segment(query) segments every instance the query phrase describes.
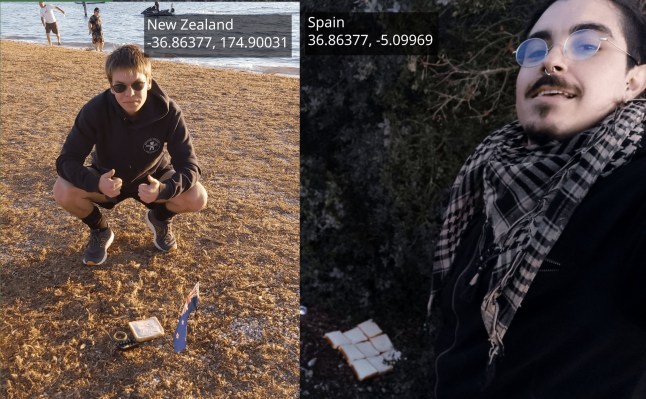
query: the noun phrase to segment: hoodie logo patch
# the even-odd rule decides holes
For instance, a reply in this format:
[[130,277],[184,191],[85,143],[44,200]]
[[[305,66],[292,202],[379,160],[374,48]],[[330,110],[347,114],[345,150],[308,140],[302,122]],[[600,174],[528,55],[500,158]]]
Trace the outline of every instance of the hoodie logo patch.
[[161,142],[156,138],[149,138],[144,142],[143,147],[144,151],[149,154],[151,154],[157,152],[161,147]]

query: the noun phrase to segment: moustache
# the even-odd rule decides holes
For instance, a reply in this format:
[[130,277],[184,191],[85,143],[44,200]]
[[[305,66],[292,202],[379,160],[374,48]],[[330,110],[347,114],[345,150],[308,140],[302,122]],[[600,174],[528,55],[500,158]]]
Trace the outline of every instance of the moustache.
[[563,79],[555,75],[542,75],[526,92],[526,97],[531,97],[540,90],[541,87],[545,86],[554,87],[571,93],[578,94],[577,88],[573,86]]

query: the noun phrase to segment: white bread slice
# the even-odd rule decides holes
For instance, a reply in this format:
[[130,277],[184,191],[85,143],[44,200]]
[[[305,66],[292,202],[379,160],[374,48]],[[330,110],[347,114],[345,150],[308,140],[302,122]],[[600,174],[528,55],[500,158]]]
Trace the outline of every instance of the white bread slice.
[[364,354],[366,358],[370,357],[377,356],[381,353],[380,352],[376,350],[374,346],[368,341],[364,341],[366,342],[361,342],[357,344],[356,345],[357,349],[360,351]]
[[377,369],[380,374],[386,373],[387,372],[393,370],[393,366],[385,360],[383,355],[378,355],[380,356],[370,357],[366,359],[371,365]]
[[324,337],[331,345],[334,349],[337,349],[340,345],[349,344],[352,342],[340,331],[333,331],[325,334]]
[[339,349],[346,359],[349,364],[355,360],[362,359],[366,357],[355,345],[351,344],[347,344],[345,345],[340,345]]
[[382,331],[376,323],[374,323],[372,319],[363,322],[358,325],[358,328],[362,330],[362,331],[366,336],[370,338],[378,335],[382,333]]
[[164,335],[164,330],[157,318],[153,316],[153,317],[144,320],[132,321],[128,323],[136,341],[141,342],[148,341],[161,336]]
[[360,342],[366,341],[369,338],[357,327],[354,328],[345,332],[344,331],[344,335],[350,340],[350,342],[354,344]]
[[371,363],[364,359],[360,359],[351,363],[350,365],[352,368],[356,377],[359,381],[363,381],[365,379],[369,378],[378,374],[378,370],[373,366],[372,367]]
[[377,336],[370,338],[370,341],[373,345],[380,353],[387,352],[393,349],[394,349],[393,345],[386,333]]

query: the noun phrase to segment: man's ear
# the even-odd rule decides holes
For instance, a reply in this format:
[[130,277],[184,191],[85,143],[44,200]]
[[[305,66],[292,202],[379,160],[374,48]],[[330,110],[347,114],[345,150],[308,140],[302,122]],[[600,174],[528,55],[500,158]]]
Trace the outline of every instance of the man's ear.
[[632,68],[629,72],[627,76],[627,82],[626,87],[625,100],[631,100],[637,97],[643,93],[646,89],[646,65],[640,65]]
[[149,91],[152,87],[152,76],[148,76],[147,79],[147,85]]

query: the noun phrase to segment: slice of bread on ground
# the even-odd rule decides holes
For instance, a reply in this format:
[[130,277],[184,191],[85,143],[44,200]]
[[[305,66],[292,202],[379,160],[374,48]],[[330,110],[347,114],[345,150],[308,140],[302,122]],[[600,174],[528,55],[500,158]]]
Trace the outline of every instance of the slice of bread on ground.
[[366,357],[371,357],[379,355],[381,353],[368,341],[364,341],[366,342],[361,342],[357,344],[356,345],[358,350],[362,352]]
[[325,334],[324,337],[331,345],[334,349],[336,349],[341,345],[349,344],[352,342],[340,331],[333,331]]
[[368,320],[363,322],[358,325],[358,328],[361,329],[364,334],[369,338],[376,336],[382,333],[382,331],[376,323],[371,319]]
[[357,327],[354,328],[345,332],[344,333],[344,334],[353,344],[365,341],[369,340],[368,339],[368,337]]
[[373,345],[380,353],[387,352],[393,349],[394,348],[392,343],[387,335],[388,334],[382,334],[377,336],[370,338],[370,341]]
[[363,380],[379,374],[378,370],[369,362],[365,359],[360,359],[351,363],[350,365],[353,370],[356,377],[359,381],[363,381]]
[[357,379],[361,381],[371,377],[394,370],[394,365],[401,357],[401,352],[396,351],[393,344],[390,339],[371,318],[357,325],[356,327],[344,332],[338,331],[332,331],[325,334],[324,337],[331,345],[335,349],[340,351],[351,368]]
[[148,341],[158,337],[164,335],[164,331],[163,328],[156,317],[151,317],[151,318],[142,320],[134,321],[128,323],[136,341],[141,342]]
[[346,344],[348,345],[341,345],[339,348],[348,363],[350,363],[354,361],[355,360],[362,359],[366,357],[355,345],[351,344]]

